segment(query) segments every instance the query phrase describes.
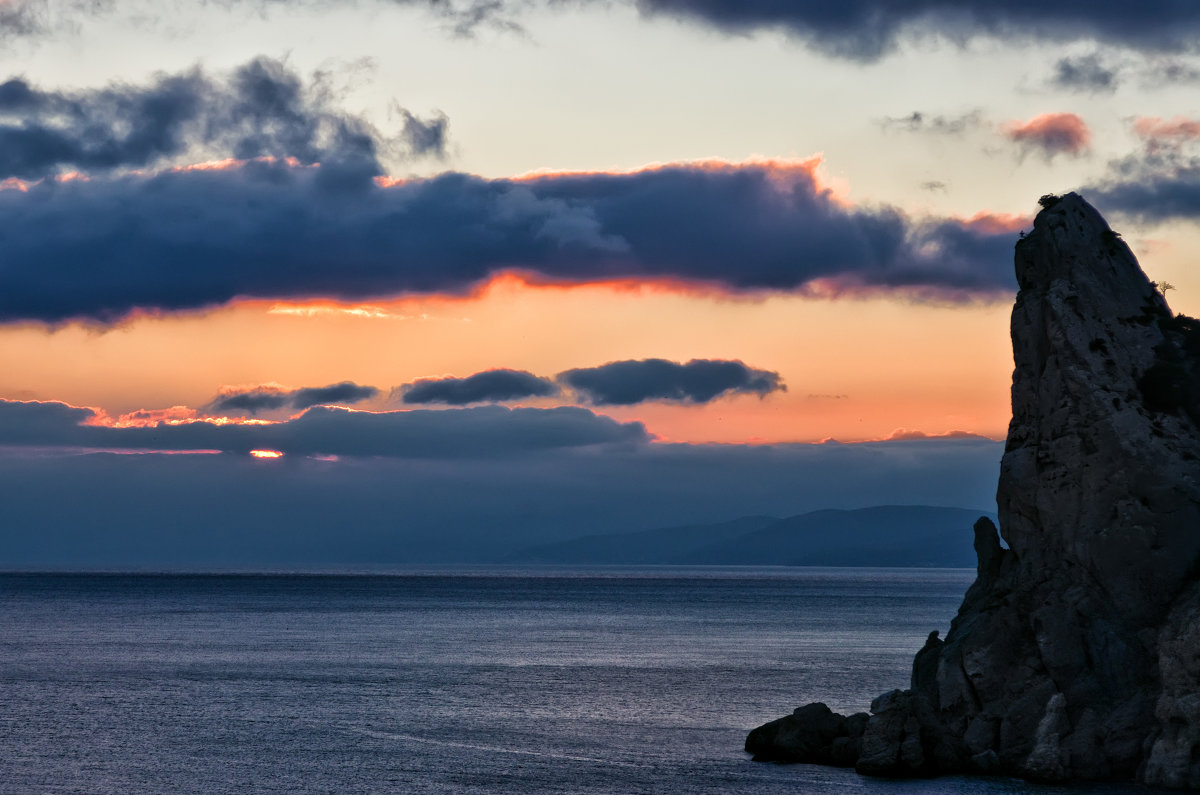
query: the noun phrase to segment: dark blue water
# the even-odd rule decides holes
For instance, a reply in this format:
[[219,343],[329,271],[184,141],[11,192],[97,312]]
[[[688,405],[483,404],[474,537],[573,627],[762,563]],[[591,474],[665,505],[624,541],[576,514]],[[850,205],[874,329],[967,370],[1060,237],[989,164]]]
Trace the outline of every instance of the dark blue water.
[[907,684],[912,655],[932,629],[945,630],[974,572],[929,570],[663,568],[591,570],[505,569],[361,576],[1,575],[0,585],[0,792],[241,792],[540,793],[1052,792],[1008,780],[876,781],[839,769],[753,764],[741,749],[747,730],[811,700],[822,700],[838,711],[862,711],[874,695]]

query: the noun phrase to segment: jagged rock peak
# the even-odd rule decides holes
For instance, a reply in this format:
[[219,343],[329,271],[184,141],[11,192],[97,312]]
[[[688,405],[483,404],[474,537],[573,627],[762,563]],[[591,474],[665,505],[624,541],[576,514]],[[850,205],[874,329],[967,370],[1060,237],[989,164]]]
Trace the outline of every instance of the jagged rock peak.
[[[873,701],[871,717],[856,742],[858,771],[878,775],[930,775],[946,772],[1004,773],[1042,780],[1138,780],[1155,785],[1200,789],[1200,322],[1173,314],[1123,241],[1080,196],[1044,197],[1032,231],[1017,242],[1014,262],[1020,290],[1011,316],[1014,357],[1013,411],[997,492],[999,531],[986,519],[974,525],[979,572],[943,642],[934,633],[915,659],[909,690],[891,692]],[[777,731],[757,735],[759,758],[783,757],[766,740],[784,736]],[[796,722],[809,713],[797,711],[788,733],[803,735]]]
[[[1173,317],[1163,298],[1142,271],[1129,248],[1092,207],[1074,193],[1053,202],[1036,217],[1033,231],[1017,243],[1015,261],[1020,289],[1011,319],[1015,367],[1012,390],[1013,410],[997,493],[1002,536],[1021,560],[1026,578],[1079,565],[1101,582],[1120,611],[1137,620],[1151,619],[1172,598],[1200,551],[1200,524],[1184,525],[1170,516],[1195,509],[1198,445],[1196,422],[1187,410],[1187,391],[1195,391],[1196,361],[1188,367],[1185,323]],[[1156,380],[1176,381],[1157,388]],[[1176,371],[1160,380],[1158,372]]]

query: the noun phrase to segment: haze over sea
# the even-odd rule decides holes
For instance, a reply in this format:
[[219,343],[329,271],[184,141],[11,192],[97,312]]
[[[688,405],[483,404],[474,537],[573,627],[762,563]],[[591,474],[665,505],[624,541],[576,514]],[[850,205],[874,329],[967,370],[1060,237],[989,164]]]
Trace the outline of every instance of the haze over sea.
[[975,572],[967,570],[702,567],[586,568],[495,567],[398,571],[386,574],[8,574],[0,576],[0,626],[4,627],[0,674],[0,792],[180,792],[747,793],[849,791],[870,792],[1062,792],[1009,780],[879,781],[837,769],[752,763],[741,748],[747,730],[811,700],[824,699],[836,711],[864,710],[872,696],[907,684],[912,655],[932,629],[945,630]]

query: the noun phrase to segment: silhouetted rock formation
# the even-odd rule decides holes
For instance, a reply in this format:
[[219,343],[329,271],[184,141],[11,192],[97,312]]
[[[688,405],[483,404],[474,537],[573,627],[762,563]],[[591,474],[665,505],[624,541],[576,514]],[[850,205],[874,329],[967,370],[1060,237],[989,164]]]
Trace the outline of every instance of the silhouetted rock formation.
[[946,772],[1006,773],[1037,780],[1135,780],[1168,787],[1200,788],[1200,323],[1172,314],[1127,247],[1094,209],[1075,194],[1045,198],[1032,232],[1016,244],[1018,294],[1011,321],[1015,364],[1012,391],[1013,413],[997,491],[1002,547],[995,526],[984,518],[974,526],[978,573],[943,643],[934,633],[914,661],[911,687],[876,698],[859,746],[858,771],[875,775],[928,775]]
[[848,717],[833,713],[824,703],[813,703],[796,709],[792,715],[772,721],[752,731],[746,740],[745,751],[755,754],[754,761],[805,762],[844,767],[854,766],[860,757],[862,737],[869,718],[868,713],[857,713]]

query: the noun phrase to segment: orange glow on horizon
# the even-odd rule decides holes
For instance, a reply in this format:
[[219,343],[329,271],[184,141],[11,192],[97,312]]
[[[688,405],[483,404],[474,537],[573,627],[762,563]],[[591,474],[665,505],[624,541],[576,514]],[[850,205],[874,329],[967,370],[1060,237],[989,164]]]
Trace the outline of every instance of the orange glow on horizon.
[[171,425],[183,425],[199,423],[204,423],[219,426],[233,425],[262,426],[278,424],[278,420],[251,419],[240,417],[216,416],[218,417],[199,417],[192,419],[167,420],[162,424]]
[[625,176],[677,168],[689,168],[697,170],[714,172],[731,171],[747,167],[753,167],[781,173],[802,173],[811,177],[823,161],[823,156],[819,154],[804,158],[793,158],[752,156],[743,160],[731,160],[717,157],[672,161],[656,161],[629,168],[562,170],[548,168],[536,169],[510,177],[512,181],[522,182],[550,178],[588,176]]
[[310,301],[283,303],[275,303],[267,310],[267,314],[306,317],[314,317],[324,315],[340,315],[368,319],[424,320],[429,318],[427,314],[415,315],[398,314],[376,304],[343,304],[319,299]]
[[[521,291],[543,291],[583,293],[593,292],[611,295],[648,294],[673,294],[713,300],[756,303],[782,292],[771,288],[750,288],[733,291],[721,284],[661,276],[595,278],[583,281],[551,277],[531,271],[509,269],[499,271],[459,292],[448,291],[404,294],[367,303],[343,302],[323,297],[300,298],[284,302],[268,299],[248,298],[236,299],[222,308],[208,310],[204,313],[245,307],[269,315],[300,318],[343,317],[351,319],[470,322],[470,318],[457,314],[464,306],[498,299],[501,295]],[[168,315],[148,314],[144,320]],[[193,313],[180,312],[173,315],[183,317]]]
[[[703,406],[651,403],[628,407],[587,407],[623,422],[638,421],[663,440],[698,443],[753,443],[813,442],[829,436],[847,442],[888,438],[898,427],[919,429],[932,436],[957,430],[1002,437],[1009,418],[1008,392],[1011,369],[1007,301],[955,304],[944,302],[908,303],[831,285],[831,291],[852,296],[854,301],[817,300],[792,293],[742,294],[679,292],[658,284],[629,280],[575,285],[532,283],[519,274],[507,273],[491,279],[470,296],[406,297],[360,304],[319,300],[289,302],[287,313],[271,312],[279,301],[239,301],[211,312],[142,318],[105,332],[74,324],[52,331],[30,326],[0,328],[0,396],[54,397],[70,404],[105,407],[96,424],[267,424],[287,418],[207,417],[205,409],[226,385],[314,387],[348,381],[381,390],[377,398],[355,404],[355,411],[388,411],[398,407],[391,390],[424,375],[449,373],[461,378],[490,369],[510,368],[549,378],[569,369],[635,359],[738,359],[753,367],[778,372],[788,387],[787,393],[723,398]],[[414,322],[386,322],[378,313],[425,318]],[[562,400],[519,400],[536,409],[561,404]],[[20,373],[20,383],[2,377]]]
[[282,458],[284,454],[283,452],[275,450],[262,449],[250,450],[250,455],[255,458],[262,459],[275,459]]

